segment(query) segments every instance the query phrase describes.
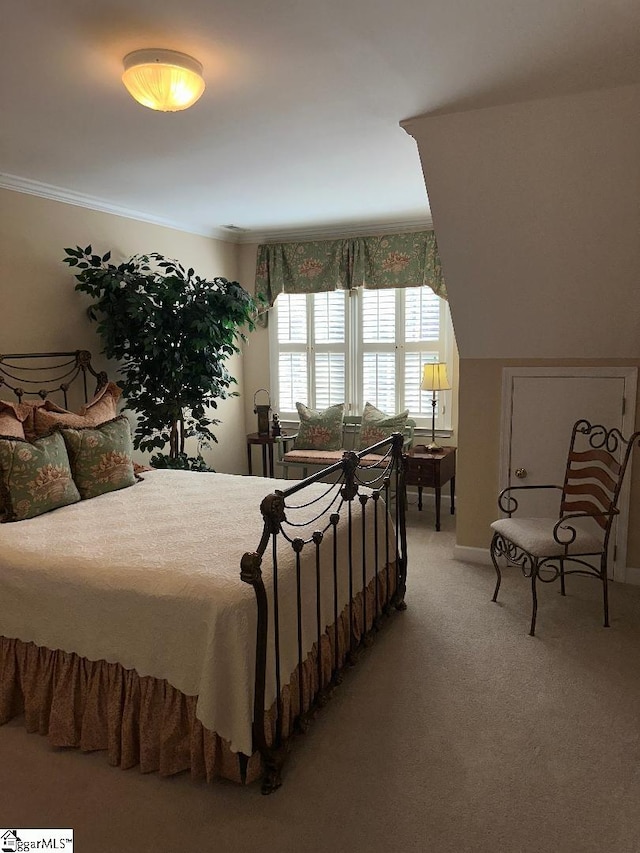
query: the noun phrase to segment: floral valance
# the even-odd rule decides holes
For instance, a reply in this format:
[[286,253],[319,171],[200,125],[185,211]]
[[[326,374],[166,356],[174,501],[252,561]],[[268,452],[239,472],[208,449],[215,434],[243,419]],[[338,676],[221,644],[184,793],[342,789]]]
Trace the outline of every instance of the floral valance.
[[268,244],[260,245],[258,251],[255,294],[270,308],[280,293],[309,293],[360,287],[377,289],[428,285],[437,294],[446,300],[446,292],[435,235],[433,231],[416,232],[335,240]]

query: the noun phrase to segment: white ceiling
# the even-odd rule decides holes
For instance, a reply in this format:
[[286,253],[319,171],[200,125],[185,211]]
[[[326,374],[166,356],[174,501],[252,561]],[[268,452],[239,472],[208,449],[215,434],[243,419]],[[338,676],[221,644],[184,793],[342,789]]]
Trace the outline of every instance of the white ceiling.
[[[168,223],[200,233],[220,235],[228,224],[245,230],[242,240],[279,235],[418,224],[428,220],[428,203],[415,142],[400,128],[399,121],[425,112],[461,109],[640,82],[640,2],[636,0],[301,0],[182,0],[174,3],[151,0],[2,0],[0,77],[0,184]],[[120,82],[124,54],[143,47],[168,47],[191,54],[203,63],[207,89],[199,102],[185,113],[155,113],[133,102]]]

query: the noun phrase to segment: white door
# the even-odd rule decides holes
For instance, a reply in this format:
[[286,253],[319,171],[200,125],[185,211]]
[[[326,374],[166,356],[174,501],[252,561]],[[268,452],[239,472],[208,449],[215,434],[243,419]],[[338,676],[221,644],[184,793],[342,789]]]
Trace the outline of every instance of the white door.
[[[611,428],[616,427],[628,438],[634,430],[635,394],[638,371],[634,368],[570,368],[506,368],[504,372],[501,488],[514,485],[555,484],[562,486],[573,424],[580,418]],[[626,549],[629,477],[627,477],[619,505],[621,515],[612,536],[609,564],[612,578],[624,580]],[[525,490],[517,495],[519,505],[518,514],[547,517],[558,516],[560,492],[556,490],[541,491]]]

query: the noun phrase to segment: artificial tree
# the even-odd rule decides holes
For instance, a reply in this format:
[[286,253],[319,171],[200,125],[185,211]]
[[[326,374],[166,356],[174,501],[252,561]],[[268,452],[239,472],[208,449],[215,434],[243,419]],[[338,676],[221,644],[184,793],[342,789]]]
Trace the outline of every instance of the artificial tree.
[[[66,248],[64,262],[77,270],[75,288],[93,298],[88,313],[102,338],[106,357],[119,361],[120,382],[128,407],[138,415],[134,436],[134,447],[145,451],[170,449],[152,456],[151,462],[157,467],[207,469],[199,449],[217,440],[211,429],[221,421],[208,415],[209,409],[217,409],[217,401],[238,394],[230,389],[236,381],[227,368],[227,359],[239,350],[238,341],[245,338],[243,330],[252,330],[256,303],[239,283],[220,277],[207,280],[160,254],[136,255],[117,265],[110,263],[111,253],[96,255],[90,245],[86,247]],[[198,455],[190,458],[185,451],[185,438],[194,437],[198,440]]]

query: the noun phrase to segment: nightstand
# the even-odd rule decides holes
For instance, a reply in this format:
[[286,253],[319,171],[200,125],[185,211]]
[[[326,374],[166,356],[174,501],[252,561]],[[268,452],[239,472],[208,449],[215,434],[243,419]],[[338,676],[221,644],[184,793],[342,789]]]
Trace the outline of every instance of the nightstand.
[[439,451],[429,452],[424,445],[416,445],[408,453],[406,459],[406,485],[418,486],[418,509],[422,511],[422,488],[427,487],[435,488],[435,502],[436,516],[435,527],[436,531],[440,531],[440,520],[441,490],[443,485],[450,481],[451,497],[450,513],[455,514],[455,481],[456,447],[442,447]]
[[274,477],[274,469],[273,448],[275,440],[271,433],[263,435],[256,433],[246,435],[247,448],[248,468],[249,475],[252,476],[252,462],[251,449],[253,445],[257,445],[261,446],[262,454],[263,477]]

